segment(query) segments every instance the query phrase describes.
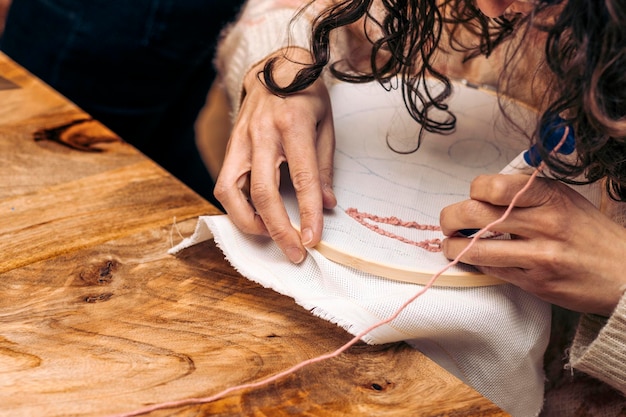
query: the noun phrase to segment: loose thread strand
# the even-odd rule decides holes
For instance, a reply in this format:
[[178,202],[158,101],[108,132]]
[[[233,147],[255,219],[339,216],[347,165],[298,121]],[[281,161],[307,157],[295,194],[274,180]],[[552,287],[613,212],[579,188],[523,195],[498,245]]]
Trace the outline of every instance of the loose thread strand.
[[185,239],[180,230],[177,223],[177,219],[175,215],[173,218],[173,223],[171,228],[170,229],[169,234],[170,248],[174,247],[173,235],[174,229],[178,234],[178,235],[181,239]]
[[[542,162],[529,178],[524,187],[517,192],[501,217],[490,223],[475,234],[468,245],[450,262],[432,276],[425,286],[406,301],[389,317],[367,328],[356,335],[348,342],[334,351],[299,363],[286,370],[264,379],[254,382],[230,387],[218,393],[208,397],[194,398],[160,403],[126,413],[113,415],[109,417],[132,417],[146,414],[154,411],[198,404],[206,404],[217,400],[237,391],[259,387],[270,384],[309,365],[336,357],[358,342],[366,335],[377,328],[389,323],[394,320],[413,302],[431,288],[439,277],[450,268],[458,264],[462,258],[485,233],[495,226],[505,221],[508,217],[519,199],[532,185],[535,179],[546,165]],[[561,141],[553,151],[557,151],[567,137],[568,129],[566,129]]]
[[394,320],[412,303],[432,287],[437,279],[446,271],[460,262],[460,260],[471,248],[480,237],[494,226],[506,220],[518,199],[532,184],[540,170],[536,170],[531,176],[526,184],[514,197],[504,214],[498,219],[477,232],[468,245],[460,252],[456,258],[434,274],[424,287],[405,302],[389,317],[373,325],[359,333],[348,342],[333,352],[310,359],[297,364],[286,370],[267,378],[251,383],[231,387],[211,396],[199,398],[193,398],[157,404],[133,411],[128,413],[116,414],[109,417],[133,417],[149,413],[154,411],[191,405],[210,403],[237,391],[254,388],[270,384],[309,365],[336,357],[358,342],[366,335],[377,328],[389,323]]

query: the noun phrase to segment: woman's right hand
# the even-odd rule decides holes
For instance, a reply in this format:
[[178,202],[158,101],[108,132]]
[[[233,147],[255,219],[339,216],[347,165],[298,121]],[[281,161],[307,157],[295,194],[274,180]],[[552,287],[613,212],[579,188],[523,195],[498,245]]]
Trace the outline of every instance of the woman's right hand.
[[[245,233],[270,236],[292,262],[299,263],[307,257],[305,247],[313,247],[320,241],[323,224],[323,208],[333,208],[337,203],[332,189],[333,163],[335,144],[331,104],[327,88],[321,79],[303,91],[284,97],[278,97],[267,90],[257,76],[265,63],[260,63],[248,73],[244,81],[245,95],[227,147],[224,162],[216,182],[215,195],[222,205],[235,225]],[[296,193],[300,214],[301,233],[293,228],[279,193],[280,177],[280,167],[283,162],[287,162],[291,179]],[[287,85],[302,66],[282,59],[278,62],[274,77],[279,85]],[[308,59],[308,51],[298,50],[289,55],[297,62]]]

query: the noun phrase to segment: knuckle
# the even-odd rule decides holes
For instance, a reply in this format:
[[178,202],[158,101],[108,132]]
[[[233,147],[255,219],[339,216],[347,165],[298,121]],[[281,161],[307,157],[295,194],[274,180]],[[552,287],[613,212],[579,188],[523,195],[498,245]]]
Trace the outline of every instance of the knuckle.
[[[571,240],[573,235],[575,234],[575,230],[571,227],[571,223],[568,218],[560,216],[542,216],[536,220],[540,225],[540,230],[551,237],[555,243],[558,242],[567,241]],[[548,248],[546,245],[546,251]]]
[[273,121],[267,118],[262,118],[258,119],[255,119],[254,123],[251,123],[248,127],[246,136],[252,145],[253,147],[255,143],[263,142],[266,138],[275,136],[273,132],[275,130]]
[[250,221],[238,219],[233,219],[233,221],[236,225],[238,229],[242,232],[246,234],[262,234],[262,232],[258,230],[258,229],[254,221]]
[[304,224],[315,220],[322,215],[322,208],[321,206],[318,208],[307,205],[300,205],[300,214],[301,222]]
[[489,180],[487,176],[483,175],[479,175],[473,179],[470,184],[469,195],[471,199],[476,198],[477,193],[482,189],[485,187],[485,183],[489,182]]
[[551,298],[558,291],[560,286],[554,280],[547,277],[545,273],[539,275],[533,270],[527,270],[523,280],[523,288],[535,294],[541,298]]
[[449,206],[445,206],[447,207],[442,208],[439,214],[439,222],[442,227],[446,226],[448,222],[447,219],[451,216],[449,212],[453,209]]
[[274,122],[279,130],[284,131],[288,131],[293,129],[302,122],[302,113],[297,111],[292,107],[288,106],[282,110],[279,117],[278,116]]
[[[500,175],[493,176],[482,176],[482,180],[486,182],[486,186],[488,195],[492,198],[494,202],[506,201],[507,197],[510,192],[510,184],[507,177]],[[472,193],[474,184],[473,182],[469,192]]]
[[486,245],[476,244],[465,254],[463,261],[472,265],[480,265],[484,263],[483,261],[486,256],[484,249]]
[[558,239],[567,241],[573,233],[570,222],[559,221],[562,219],[547,219],[547,224],[544,230],[548,230],[552,234],[558,238]]
[[461,222],[466,223],[472,222],[472,220],[485,218],[488,214],[487,204],[474,200],[469,200],[464,202],[460,210],[456,214]]
[[561,184],[552,182],[548,183],[544,181],[540,183],[544,186],[538,188],[537,192],[540,192],[543,197],[543,201],[547,202],[551,205],[561,207],[568,204],[568,200],[565,196],[564,190],[559,186],[564,185],[562,186],[567,187],[563,184]]
[[296,191],[303,191],[311,189],[317,182],[317,177],[311,172],[307,170],[299,170],[291,173],[291,177],[292,183]]
[[288,241],[291,235],[293,228],[279,225],[275,225],[275,226],[268,230],[271,238],[276,241],[279,246],[283,246],[281,244]]
[[250,184],[250,196],[254,204],[257,209],[262,209],[269,206],[272,200],[272,195],[269,187],[266,183],[255,181]]
[[323,178],[324,182],[328,184],[332,184],[334,179],[334,171],[332,167],[324,167],[319,170],[320,178]]
[[549,269],[558,268],[559,263],[560,264],[563,257],[563,249],[560,245],[555,242],[551,241],[547,241],[537,245],[537,253],[535,259],[536,264],[543,269]]
[[456,223],[455,220],[462,220],[458,214],[463,211],[459,209],[460,207],[459,203],[454,205],[448,206],[441,209],[439,216],[439,223],[443,230],[445,230],[448,232],[452,232],[453,225]]
[[229,188],[224,182],[218,179],[214,187],[213,193],[216,198],[217,199],[221,202],[223,203],[227,201]]

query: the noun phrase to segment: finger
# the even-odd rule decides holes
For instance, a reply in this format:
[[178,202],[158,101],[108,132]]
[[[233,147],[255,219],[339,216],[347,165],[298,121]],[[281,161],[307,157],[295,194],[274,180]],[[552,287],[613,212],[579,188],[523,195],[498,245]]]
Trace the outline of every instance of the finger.
[[[298,123],[290,123],[284,127],[283,133],[290,138],[282,141],[289,166],[289,170],[299,209],[302,244],[308,247],[313,247],[320,241],[323,227],[323,197],[321,175],[319,170],[317,150],[317,122],[312,116],[305,120],[301,117]],[[325,155],[325,165],[329,155]]]
[[322,190],[322,201],[324,209],[331,209],[336,206],[337,200],[333,190],[334,162],[335,147],[334,126],[330,107],[327,116],[320,123],[318,130],[318,139],[317,150],[320,179]]
[[285,255],[294,263],[299,263],[303,261],[306,255],[306,251],[302,245],[299,233],[294,229],[287,213],[279,191],[280,181],[280,166],[285,160],[278,147],[274,141],[264,141],[257,140],[252,157],[252,168],[250,178],[250,196],[257,213],[261,218],[270,236],[276,243]]
[[[444,234],[451,236],[459,230],[470,230],[475,231],[497,221],[497,225],[490,228],[499,232],[517,234],[529,237],[542,231],[536,221],[545,221],[549,223],[550,217],[543,216],[535,210],[546,212],[555,206],[564,205],[564,197],[562,193],[571,194],[569,188],[553,180],[535,178],[530,187],[524,189],[531,177],[524,175],[484,175],[476,178],[472,183],[470,193],[472,199],[444,208],[440,215],[440,221]],[[500,218],[515,198],[515,206],[505,220]],[[524,192],[519,194],[523,188]]]
[[528,269],[535,265],[532,254],[535,251],[529,246],[527,241],[522,239],[518,240],[489,239],[445,238],[442,243],[442,250],[444,255],[449,259],[456,259],[472,242],[472,245],[466,252],[462,254],[459,260],[464,263],[471,265],[483,267],[512,268],[517,268]]
[[[262,220],[256,213],[254,208],[249,201],[249,193],[245,190],[248,186],[248,179],[250,171],[250,164],[247,157],[248,153],[244,151],[240,151],[230,152],[230,141],[229,148],[226,153],[223,166],[219,173],[214,190],[214,195],[222,205],[231,220],[244,233],[260,235],[268,235],[268,232]],[[235,141],[237,137],[232,137]]]
[[[470,198],[476,200],[490,203],[499,206],[508,206],[516,195],[518,194],[529,181],[531,177],[527,175],[507,175],[498,174],[494,175],[482,175],[475,178],[472,182],[470,188]],[[534,178],[532,186],[517,198],[516,207],[534,207],[546,204],[552,197],[554,193],[554,188],[549,185],[554,180],[549,180],[542,178]]]
[[[472,230],[476,231],[502,217],[507,207],[498,206],[474,200],[466,200],[443,208],[440,214],[440,224],[443,234],[447,236],[453,236],[460,230]],[[504,232],[507,231],[508,224],[498,224],[498,231]]]

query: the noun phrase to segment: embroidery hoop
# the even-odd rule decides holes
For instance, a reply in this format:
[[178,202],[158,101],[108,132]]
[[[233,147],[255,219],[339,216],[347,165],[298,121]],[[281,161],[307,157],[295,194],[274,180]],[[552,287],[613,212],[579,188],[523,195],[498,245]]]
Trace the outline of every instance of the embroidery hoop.
[[[336,142],[334,190],[338,200],[338,207],[324,214],[325,226],[321,242],[314,248],[327,259],[358,270],[389,279],[423,285],[449,262],[441,253],[428,255],[423,249],[413,248],[367,229],[346,214],[345,210],[352,207],[381,216],[395,216],[403,220],[427,224],[438,224],[439,211],[449,204],[467,199],[471,180],[481,174],[496,173],[528,146],[528,138],[509,124],[502,115],[496,94],[492,91],[473,87],[461,82],[453,82],[453,95],[448,100],[449,108],[457,118],[457,129],[447,136],[424,132],[421,146],[416,152],[408,154],[395,153],[387,144],[387,140],[396,148],[410,148],[415,145],[420,126],[407,114],[400,90],[386,90],[377,83],[359,84],[337,83],[330,91],[334,114]],[[484,274],[469,265],[459,265],[449,269],[437,279],[436,285],[450,287],[474,287],[504,284],[502,280]],[[524,104],[507,99],[505,111],[530,133],[536,124],[536,113]],[[287,211],[295,227],[299,227],[298,204],[288,180],[281,190]],[[422,231],[400,231],[392,226],[389,230],[415,241],[444,236]]]

